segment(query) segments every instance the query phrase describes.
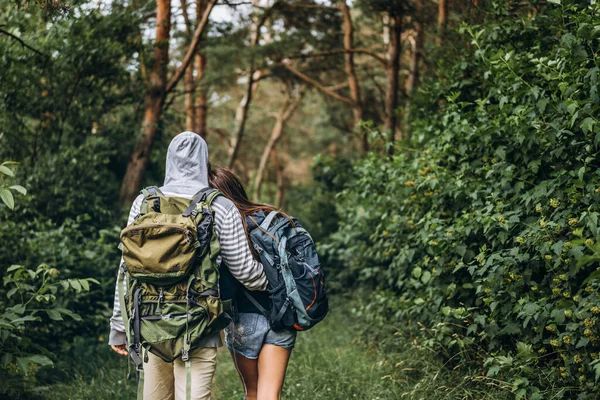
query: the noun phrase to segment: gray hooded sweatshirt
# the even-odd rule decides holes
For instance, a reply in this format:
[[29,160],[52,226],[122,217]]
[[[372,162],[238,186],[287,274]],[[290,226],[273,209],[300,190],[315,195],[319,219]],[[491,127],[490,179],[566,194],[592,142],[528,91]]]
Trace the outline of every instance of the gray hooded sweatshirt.
[[[244,230],[240,213],[231,201],[222,196],[218,196],[213,204],[215,215],[215,230],[220,242],[222,259],[234,277],[250,290],[265,290],[267,286],[267,280],[261,264],[254,259],[250,250]],[[183,132],[176,136],[171,142],[168,149],[166,160],[166,169],[164,185],[160,189],[167,196],[175,196],[187,198],[191,198],[201,189],[208,186],[208,152],[206,142],[198,135],[192,132]],[[113,314],[110,320],[111,331],[108,345],[120,345],[126,343],[125,330],[120,308],[118,292],[116,287],[114,301]],[[221,345],[220,334],[217,332],[202,341],[199,347],[216,347]],[[128,225],[132,223],[135,216],[139,214],[143,196],[139,195],[135,200],[129,214]],[[122,273],[120,267],[118,274]]]

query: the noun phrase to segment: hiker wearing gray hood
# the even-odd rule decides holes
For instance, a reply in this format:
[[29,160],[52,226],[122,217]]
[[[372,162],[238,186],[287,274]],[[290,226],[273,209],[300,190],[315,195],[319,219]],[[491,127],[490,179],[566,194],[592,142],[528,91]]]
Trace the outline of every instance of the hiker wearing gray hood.
[[[267,280],[261,264],[254,259],[248,244],[239,211],[231,201],[222,196],[218,196],[212,205],[215,215],[215,223],[214,227],[220,243],[222,261],[236,279],[250,290],[266,290]],[[166,160],[166,171],[164,185],[160,189],[165,196],[191,198],[199,191],[208,186],[208,152],[206,142],[198,135],[192,132],[183,132],[176,136],[169,145]],[[186,371],[183,360],[179,359],[172,363],[167,363],[151,353],[148,353],[148,362],[144,363],[144,384],[143,393],[144,399],[181,399],[186,397]],[[215,372],[217,347],[222,346],[219,331],[202,339],[199,348],[191,352],[193,381],[192,398],[200,400],[210,398],[212,378]],[[109,343],[118,354],[127,355],[126,337],[118,291],[115,290],[113,314],[109,321],[111,329]],[[139,195],[135,200],[129,213],[128,226],[132,223],[135,217],[139,214],[143,196]],[[120,267],[118,274],[123,274]]]

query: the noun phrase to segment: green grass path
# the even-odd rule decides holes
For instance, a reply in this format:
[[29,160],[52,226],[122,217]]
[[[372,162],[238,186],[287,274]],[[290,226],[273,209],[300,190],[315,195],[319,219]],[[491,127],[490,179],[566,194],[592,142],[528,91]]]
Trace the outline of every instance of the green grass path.
[[[359,399],[363,400],[404,399],[508,399],[507,392],[494,392],[489,386],[476,383],[459,371],[449,371],[433,355],[425,350],[408,345],[399,353],[383,354],[381,349],[368,349],[357,341],[360,329],[355,316],[348,312],[349,306],[336,299],[329,316],[311,331],[299,333],[296,347],[292,354],[282,397],[285,400],[334,400]],[[104,345],[99,351],[94,377],[84,376],[67,384],[54,385],[39,393],[52,400],[82,399],[115,400],[135,399],[135,380],[125,380],[126,370],[125,359],[112,354]],[[213,400],[243,400],[243,389],[232,361],[227,351],[223,348],[219,351],[218,365],[213,388]]]
[[[394,368],[387,362],[383,362],[383,357],[375,352],[370,352],[355,343],[356,327],[355,318],[347,313],[343,309],[334,307],[328,317],[320,324],[310,331],[298,333],[297,343],[290,360],[282,398],[288,400],[365,399],[396,399],[401,397],[400,387],[390,379]],[[219,366],[214,385],[214,400],[243,400],[243,390],[229,354],[222,352],[219,359]]]

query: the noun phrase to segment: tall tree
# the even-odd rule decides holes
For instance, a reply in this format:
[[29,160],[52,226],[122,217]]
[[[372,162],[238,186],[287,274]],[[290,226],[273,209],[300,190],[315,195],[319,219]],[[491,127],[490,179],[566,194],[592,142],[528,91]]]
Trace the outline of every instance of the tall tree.
[[410,98],[413,94],[419,83],[420,75],[419,63],[422,56],[422,52],[424,41],[423,10],[424,4],[424,0],[416,0],[413,21],[414,33],[410,39],[411,48],[411,52],[409,72],[409,77],[407,83],[407,93]]
[[166,96],[172,91],[182,78],[195,53],[201,37],[208,23],[209,16],[217,0],[209,0],[201,21],[198,25],[181,64],[167,84],[167,69],[169,61],[169,45],[171,22],[171,0],[157,0],[156,23],[156,32],[154,48],[154,60],[144,100],[144,111],[142,123],[141,135],[129,159],[126,172],[122,182],[119,201],[121,206],[134,200],[141,184],[148,162],[157,130],[157,125],[160,119],[165,103]]
[[[185,94],[184,106],[186,119],[185,128],[188,131],[194,131],[196,124],[196,113],[194,101],[194,97],[196,90],[196,85],[194,77],[194,65],[190,65],[186,70],[183,78],[184,82]],[[188,46],[192,38],[193,32],[192,22],[189,16],[187,0],[181,0],[181,9],[185,24],[185,29],[187,42]]]
[[[438,30],[436,38],[436,43],[439,47],[442,44],[446,29],[448,7],[447,0],[438,0]],[[477,1],[475,1],[475,7],[477,7]]]
[[195,79],[196,85],[195,115],[195,125],[193,131],[206,138],[208,132],[207,125],[208,103],[206,90],[203,86],[201,82],[205,74],[207,63],[207,58],[205,54],[200,53],[196,55],[195,64],[196,72],[197,74]]
[[[194,64],[196,73],[195,80],[196,97],[195,104],[195,124],[192,130],[203,137],[206,137],[207,131],[207,120],[208,106],[206,89],[202,83],[203,77],[204,79],[207,63],[207,56],[202,51],[198,51],[195,56]],[[196,18],[199,24],[208,4],[208,0],[196,0]]]
[[[284,63],[284,67],[298,77],[324,94],[330,97],[346,103],[353,107],[353,113],[355,124],[364,116],[364,106],[360,97],[360,89],[353,58],[353,54],[363,54],[368,55],[383,65],[385,77],[384,102],[383,129],[389,133],[392,144],[395,140],[400,127],[399,119],[397,111],[400,104],[399,97],[399,84],[400,62],[402,50],[403,22],[406,6],[402,1],[381,1],[365,1],[359,2],[365,12],[370,14],[379,13],[383,16],[383,41],[387,52],[383,56],[370,49],[359,49],[353,47],[353,27],[352,22],[347,4],[343,1],[339,3],[339,9],[342,13],[344,24],[344,48],[301,54],[291,58],[308,58],[332,56],[338,54],[344,54],[344,67],[350,93],[349,97],[339,94],[335,89],[340,87],[337,85],[327,86],[308,76],[290,63]],[[361,135],[361,146],[364,152],[368,150],[367,136]],[[388,152],[393,153],[393,144]],[[333,8],[326,6],[317,6],[321,8]],[[418,57],[414,64],[418,66]],[[415,69],[415,79],[417,73]]]
[[302,92],[297,93],[294,99],[293,90],[290,83],[286,83],[286,96],[283,104],[275,116],[276,120],[275,124],[272,129],[270,137],[264,149],[257,171],[253,194],[254,199],[257,200],[260,198],[260,191],[263,180],[264,173],[269,157],[284,133],[287,122],[296,110],[300,104],[302,99]]
[[[194,132],[205,138],[207,131],[206,129],[207,107],[206,90],[202,86],[201,82],[204,76],[206,65],[206,57],[199,48],[195,54],[192,64],[187,68],[184,76],[185,98],[184,104],[186,119],[186,130]],[[186,0],[181,0],[182,15],[184,19],[186,28],[186,35],[189,41],[192,39],[193,32],[192,28],[194,24],[189,15],[188,5]],[[195,9],[196,15],[196,25],[200,23],[207,5],[207,0],[197,0]]]
[[353,116],[355,129],[361,130],[361,147],[363,154],[368,152],[369,148],[368,138],[368,134],[359,127],[361,120],[363,120],[364,111],[360,94],[360,88],[355,68],[354,57],[354,27],[349,8],[344,0],[340,1],[340,9],[342,12],[344,24],[344,45],[345,71],[347,76],[347,80],[351,98],[353,102]]
[[275,200],[275,205],[278,209],[283,207],[285,192],[285,178],[284,171],[285,167],[283,163],[279,161],[277,148],[275,147],[271,153],[272,162],[275,169],[276,175],[276,184],[277,188]]
[[261,8],[258,0],[253,0],[253,7],[255,13],[252,18],[252,23],[250,31],[251,35],[250,48],[251,53],[250,58],[250,65],[247,74],[247,84],[244,96],[240,102],[236,114],[236,131],[230,148],[228,152],[229,157],[227,164],[229,168],[233,168],[235,162],[237,158],[244,134],[251,102],[254,94],[258,87],[258,81],[263,72],[257,71],[256,66],[255,54],[254,50],[259,42],[261,35],[261,30],[267,19],[278,4],[277,0],[260,15],[256,14]]
[[398,128],[398,119],[397,110],[399,103],[398,97],[401,45],[402,23],[402,11],[399,6],[395,6],[385,16],[386,27],[384,31],[384,41],[387,45],[386,61],[386,84],[385,101],[386,117],[384,127],[385,131],[389,133],[392,145],[389,148],[388,152],[393,155],[394,149],[393,144],[396,138],[396,132]]
[[424,43],[424,17],[423,12],[424,4],[424,0],[416,0],[414,17],[413,19],[414,35],[410,37],[411,51],[409,72],[409,76],[407,81],[406,90],[407,98],[405,106],[406,110],[404,121],[404,128],[403,130],[405,139],[410,139],[410,109],[414,93],[419,83],[420,75],[420,69],[419,65],[422,55],[422,51]]

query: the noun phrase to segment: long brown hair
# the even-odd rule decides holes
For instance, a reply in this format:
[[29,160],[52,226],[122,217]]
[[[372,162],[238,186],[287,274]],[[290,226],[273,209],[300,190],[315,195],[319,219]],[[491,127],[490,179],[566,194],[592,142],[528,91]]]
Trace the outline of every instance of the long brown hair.
[[221,167],[216,167],[213,169],[209,162],[208,167],[208,175],[209,185],[223,193],[224,196],[231,200],[239,211],[242,217],[242,221],[247,238],[248,238],[248,228],[246,218],[247,217],[253,220],[253,214],[262,211],[267,214],[272,211],[276,211],[291,221],[291,218],[276,208],[267,204],[257,203],[250,200],[242,184],[236,175],[228,169]]

